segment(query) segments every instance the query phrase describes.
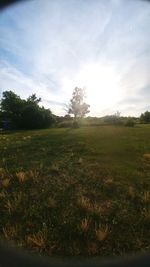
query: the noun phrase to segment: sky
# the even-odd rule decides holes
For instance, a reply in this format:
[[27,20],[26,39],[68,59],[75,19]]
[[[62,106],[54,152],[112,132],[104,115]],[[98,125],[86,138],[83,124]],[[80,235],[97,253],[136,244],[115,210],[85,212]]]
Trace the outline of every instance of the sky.
[[90,105],[90,116],[102,116],[115,113],[116,111],[120,111],[122,116],[138,116],[143,112],[150,109],[150,2],[139,0],[28,0],[10,7],[0,12],[0,99],[3,91],[12,90],[23,98],[26,98],[33,93],[42,98],[41,105],[52,110],[57,115],[66,115],[65,104],[69,103],[73,90],[77,86],[86,89],[86,97],[85,101]]

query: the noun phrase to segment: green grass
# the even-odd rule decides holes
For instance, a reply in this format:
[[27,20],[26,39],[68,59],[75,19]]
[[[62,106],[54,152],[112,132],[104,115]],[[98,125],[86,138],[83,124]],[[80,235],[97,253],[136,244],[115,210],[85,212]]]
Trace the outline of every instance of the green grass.
[[116,126],[105,126],[74,129],[52,129],[35,131],[15,132],[0,135],[0,209],[1,213],[0,226],[0,237],[15,242],[18,246],[47,255],[72,256],[72,255],[95,256],[122,255],[126,253],[134,253],[138,251],[145,251],[150,249],[150,233],[149,229],[150,217],[150,125],[141,125],[131,128]]

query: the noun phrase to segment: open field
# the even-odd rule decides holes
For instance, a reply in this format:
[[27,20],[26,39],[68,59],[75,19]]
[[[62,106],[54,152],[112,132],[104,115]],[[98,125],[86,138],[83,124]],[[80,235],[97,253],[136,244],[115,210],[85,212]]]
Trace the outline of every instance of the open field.
[[150,134],[150,125],[139,125],[133,128],[109,126],[94,127],[75,129],[52,129],[35,131],[17,132],[0,135],[0,238],[14,241],[18,246],[47,255],[63,255],[67,256],[76,255],[98,255],[102,256],[123,254],[149,250],[150,246]]

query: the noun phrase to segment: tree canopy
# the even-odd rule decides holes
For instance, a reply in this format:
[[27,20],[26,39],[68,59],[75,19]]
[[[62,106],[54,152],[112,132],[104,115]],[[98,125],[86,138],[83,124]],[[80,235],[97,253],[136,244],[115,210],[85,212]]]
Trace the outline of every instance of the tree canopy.
[[73,89],[72,99],[70,101],[68,113],[71,114],[73,114],[75,119],[79,118],[83,118],[86,114],[90,112],[89,109],[90,105],[89,105],[84,102],[85,94],[85,90],[81,88],[75,87],[74,91]]
[[141,114],[140,119],[141,122],[146,123],[150,123],[150,112],[149,111],[145,111],[145,112]]
[[37,98],[36,94],[33,94],[27,98],[27,100],[22,99],[12,91],[5,91],[1,100],[0,111],[1,109],[1,117],[3,121],[8,120],[11,125],[11,128],[22,129],[31,129],[46,128],[50,126],[51,126],[54,121],[54,117],[50,109],[45,109],[44,107],[40,107],[39,104],[41,100],[41,98]]

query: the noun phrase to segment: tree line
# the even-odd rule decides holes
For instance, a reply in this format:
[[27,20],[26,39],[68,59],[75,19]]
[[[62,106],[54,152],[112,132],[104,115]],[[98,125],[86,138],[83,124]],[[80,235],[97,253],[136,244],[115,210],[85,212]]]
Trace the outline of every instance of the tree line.
[[9,129],[35,129],[46,128],[50,127],[54,124],[61,127],[79,127],[80,124],[96,125],[104,123],[105,124],[121,125],[123,124],[126,126],[133,126],[137,123],[150,123],[150,111],[144,111],[139,118],[129,117],[122,117],[119,112],[113,115],[108,115],[101,118],[95,118],[91,117],[83,118],[90,112],[89,107],[91,106],[84,102],[86,95],[85,90],[81,88],[76,87],[73,91],[72,97],[68,105],[66,105],[66,109],[67,115],[61,117],[53,114],[51,110],[40,106],[41,98],[38,98],[34,93],[26,99],[27,100],[23,99],[12,91],[4,91],[0,103],[0,128]]
[[[37,98],[36,94],[33,94],[25,100],[23,99],[12,91],[4,91],[0,104],[0,128],[9,129],[7,128],[16,129],[34,129],[47,128],[51,126],[55,123],[59,121],[59,117],[53,114],[50,109],[46,109],[42,106],[41,108],[39,104],[41,102],[41,98]],[[69,117],[71,113],[74,118],[72,125],[75,127],[78,127],[78,122],[79,118],[83,118],[89,111],[89,105],[84,102],[85,94],[85,90],[81,88],[76,87],[73,92],[73,94],[69,104],[67,106],[67,112]]]

